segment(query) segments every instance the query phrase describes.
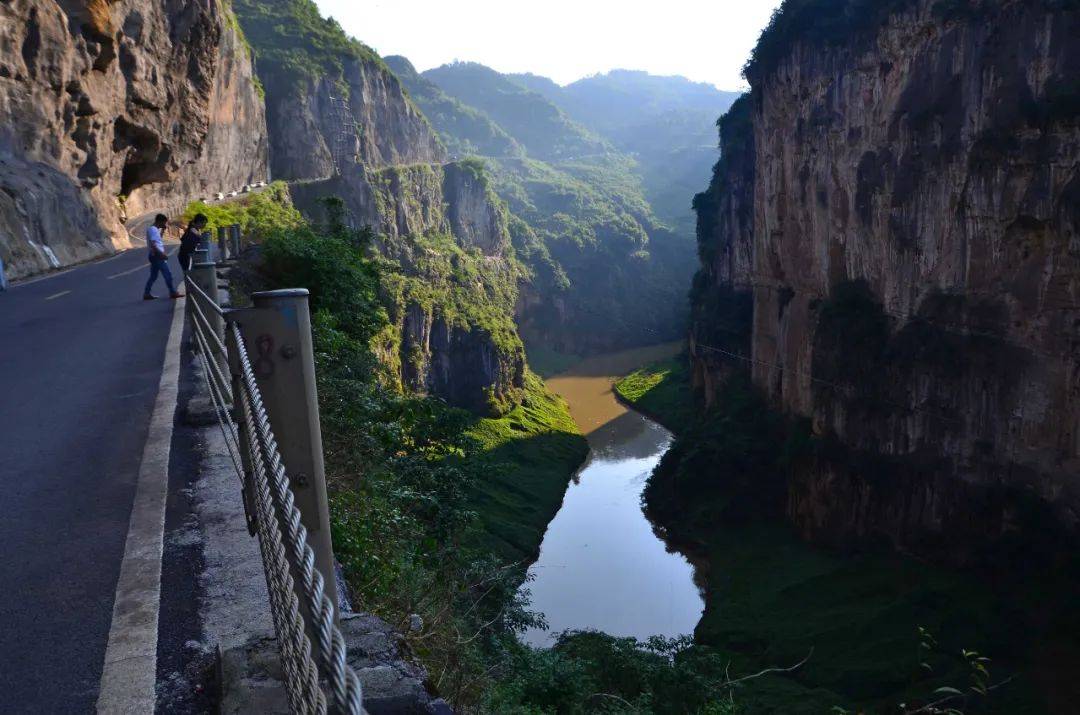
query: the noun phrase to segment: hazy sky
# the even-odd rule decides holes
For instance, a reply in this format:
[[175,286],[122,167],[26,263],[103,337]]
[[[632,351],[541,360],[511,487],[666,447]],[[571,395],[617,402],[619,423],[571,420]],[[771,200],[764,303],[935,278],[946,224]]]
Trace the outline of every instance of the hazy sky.
[[503,72],[529,71],[550,77],[564,84],[588,75],[614,68],[644,69],[655,74],[677,74],[712,83],[725,90],[745,87],[739,71],[779,0],[654,0],[648,3],[622,0],[419,0],[315,0],[325,15],[336,17],[346,31],[385,55],[405,54],[421,71],[455,60],[480,62]]

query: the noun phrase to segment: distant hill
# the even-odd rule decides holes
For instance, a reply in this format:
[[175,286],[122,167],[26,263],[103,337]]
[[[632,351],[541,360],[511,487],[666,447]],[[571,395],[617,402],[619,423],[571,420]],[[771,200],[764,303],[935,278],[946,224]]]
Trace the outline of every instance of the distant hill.
[[383,60],[399,78],[409,94],[443,138],[451,155],[457,156],[480,155],[496,157],[523,156],[523,147],[486,114],[446,94],[439,86],[419,74],[407,58],[400,56],[388,56]]
[[658,217],[682,230],[692,231],[694,219],[690,204],[695,188],[708,180],[718,156],[716,122],[741,94],[722,91],[710,84],[694,82],[680,76],[656,76],[642,71],[614,70],[605,74],[594,75],[562,87],[549,79],[531,74],[509,75],[512,80],[540,94],[563,110],[569,117],[612,143],[615,148],[638,159],[643,187]]
[[561,161],[588,155],[605,153],[611,149],[608,143],[572,119],[548,98],[518,82],[487,67],[476,63],[453,63],[424,72],[422,76],[436,84],[448,94],[468,105],[484,112],[523,145],[534,158],[550,161]]
[[[642,118],[667,114],[673,111],[703,113],[713,117],[713,122],[740,96],[740,92],[724,92],[710,84],[694,82],[681,76],[656,76],[643,71],[614,70],[605,74],[599,74],[584,78],[564,87],[551,82],[544,94],[565,110],[572,118],[605,135],[622,127],[639,123]],[[544,79],[533,75],[512,75],[513,78],[537,91],[545,85]]]
[[[567,115],[548,95],[556,97],[563,89],[550,80],[536,76],[511,78],[478,64],[456,63],[418,74],[404,58],[388,58],[389,64],[450,147],[475,147],[490,170],[495,190],[508,205],[513,246],[532,274],[523,292],[518,323],[528,343],[566,352],[583,353],[679,338],[684,332],[685,300],[695,256],[691,231],[671,232],[656,216],[644,190],[639,162]],[[473,126],[451,116],[467,112],[475,121],[489,121],[525,150],[522,155],[507,154],[504,146],[465,141],[464,128]],[[679,203],[689,203],[691,190]]]

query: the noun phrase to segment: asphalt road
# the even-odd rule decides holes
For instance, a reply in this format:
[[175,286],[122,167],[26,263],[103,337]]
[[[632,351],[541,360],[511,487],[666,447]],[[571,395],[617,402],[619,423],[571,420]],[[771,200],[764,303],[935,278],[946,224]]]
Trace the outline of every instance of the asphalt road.
[[[114,598],[142,452],[159,383],[173,304],[171,300],[142,301],[142,288],[148,271],[145,249],[139,248],[61,274],[15,286],[0,295],[0,607],[0,712],[69,713],[93,712],[97,697]],[[168,295],[160,278],[154,293]],[[175,277],[180,274],[174,259],[169,260]]]

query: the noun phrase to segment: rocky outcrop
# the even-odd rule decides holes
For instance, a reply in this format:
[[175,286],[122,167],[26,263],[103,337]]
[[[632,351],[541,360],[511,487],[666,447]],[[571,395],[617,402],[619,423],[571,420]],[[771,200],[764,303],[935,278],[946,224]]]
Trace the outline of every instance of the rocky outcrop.
[[425,118],[405,95],[398,80],[380,61],[358,58],[344,59],[343,84],[327,78],[306,78],[298,82],[294,78],[279,76],[274,65],[260,65],[259,69],[267,87],[267,116],[271,146],[271,169],[275,178],[290,181],[328,178],[333,175],[339,166],[346,172],[354,163],[375,167],[442,162],[445,158],[445,151]]
[[449,320],[433,306],[426,306],[420,301],[408,301],[400,313],[400,341],[392,347],[395,362],[399,365],[402,383],[411,390],[440,397],[450,404],[468,409],[480,414],[501,412],[505,407],[515,405],[519,398],[517,392],[524,387],[525,371],[525,354],[520,345],[503,346],[484,327]]
[[507,254],[510,242],[505,211],[489,186],[482,168],[467,161],[442,165],[423,164],[375,169],[360,165],[352,166],[342,174],[322,181],[295,183],[291,190],[294,202],[304,213],[320,223],[329,220],[323,198],[330,196],[341,198],[351,220],[358,227],[368,226],[380,237],[383,253],[392,252],[398,239],[435,233],[452,236],[463,248],[475,248],[487,257],[500,258]]
[[371,228],[376,236],[375,249],[401,267],[401,278],[387,278],[384,292],[392,327],[374,346],[382,362],[406,389],[443,398],[449,403],[481,413],[500,412],[518,403],[525,376],[525,353],[511,317],[517,294],[518,266],[511,254],[505,212],[479,167],[468,162],[444,165],[417,165],[374,170],[360,165],[324,181],[296,183],[292,187],[293,202],[312,220],[323,225],[332,219],[325,198],[341,198],[349,222],[356,228]]
[[490,188],[482,168],[466,162],[449,164],[444,167],[443,192],[446,203],[446,217],[449,222],[452,234],[465,246],[478,248],[486,256],[498,256],[504,254],[509,244],[506,214]]
[[[432,695],[428,689],[428,672],[417,664],[403,637],[378,617],[368,614],[346,614],[341,617],[339,627],[345,642],[347,662],[357,675],[362,686],[364,711],[369,715],[452,715],[452,710],[445,701]],[[266,636],[253,638],[247,642],[224,651],[221,658],[221,700],[218,711],[224,715],[240,715],[257,712],[266,715],[286,715],[291,712],[285,686],[285,675],[276,638]]]
[[[707,208],[714,213],[701,238],[706,263],[701,281],[716,291],[753,290],[753,325],[747,337],[753,378],[782,408],[809,417],[826,446],[793,477],[786,511],[808,537],[840,545],[880,540],[902,548],[967,559],[984,545],[1043,532],[1051,523],[1074,533],[1080,521],[1080,168],[1080,88],[1070,70],[1080,62],[1080,10],[1045,0],[959,3],[912,0],[893,4],[872,22],[851,21],[858,32],[843,42],[830,42],[810,23],[782,41],[768,33],[751,68],[753,160]],[[700,345],[694,352],[702,372],[713,368]],[[742,216],[753,215],[749,241]]]
[[[225,8],[202,0],[181,0],[164,4],[137,0],[14,0],[0,5],[0,153],[1,221],[0,246],[10,278],[88,258],[128,245],[121,223],[124,216],[179,206],[203,193],[234,188],[266,176],[266,140],[262,106],[245,46]],[[45,213],[50,206],[62,206],[64,217]]]

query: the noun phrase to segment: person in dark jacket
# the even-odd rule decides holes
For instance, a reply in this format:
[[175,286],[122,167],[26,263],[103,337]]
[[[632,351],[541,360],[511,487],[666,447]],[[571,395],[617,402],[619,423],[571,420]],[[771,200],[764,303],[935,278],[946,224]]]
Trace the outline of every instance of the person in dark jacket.
[[195,215],[187,227],[180,240],[180,248],[177,255],[183,273],[186,274],[190,269],[193,254],[202,238],[202,232],[206,228],[208,221],[207,217],[200,213]]

